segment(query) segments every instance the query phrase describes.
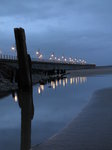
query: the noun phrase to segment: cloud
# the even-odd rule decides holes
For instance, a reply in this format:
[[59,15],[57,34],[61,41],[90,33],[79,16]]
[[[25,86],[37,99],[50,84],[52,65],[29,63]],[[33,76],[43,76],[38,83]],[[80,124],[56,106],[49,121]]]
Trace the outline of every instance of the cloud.
[[[13,37],[14,39],[13,27],[21,27],[25,28],[28,42],[28,48],[33,55],[35,49],[40,48],[49,50],[44,53],[50,52],[53,49],[55,53],[60,54],[65,53],[65,55],[73,55],[73,57],[76,53],[79,57],[83,55],[85,57],[89,60],[91,57],[90,52],[94,54],[94,58],[96,54],[100,55],[101,52],[104,53],[112,48],[111,42],[111,38],[112,30],[111,31],[112,21],[111,17],[112,11],[111,7],[112,1],[110,0],[98,0],[100,1],[94,0],[56,0],[58,1],[52,0],[38,0],[26,1],[27,0],[13,1],[15,0],[8,1],[5,0],[1,2],[0,9],[0,34],[3,34],[2,39],[0,36],[1,47],[6,48],[6,45],[9,49],[10,42],[14,43]],[[8,40],[7,41],[7,45],[6,43],[4,39]],[[103,62],[103,57],[101,62]],[[94,52],[99,51],[96,53]]]

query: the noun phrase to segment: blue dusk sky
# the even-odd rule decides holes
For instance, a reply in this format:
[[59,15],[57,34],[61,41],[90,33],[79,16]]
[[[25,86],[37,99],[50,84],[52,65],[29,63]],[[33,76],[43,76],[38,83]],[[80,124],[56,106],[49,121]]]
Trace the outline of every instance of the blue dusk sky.
[[14,0],[0,0],[0,48],[2,53],[7,54],[5,53],[12,54],[10,48],[15,42],[13,29],[16,27],[23,27],[26,33],[27,47],[28,51],[34,58],[36,50],[40,49],[44,57],[48,57],[53,51],[56,56],[60,56],[64,55],[67,57],[71,56],[74,58],[81,58],[87,60],[88,63],[95,63],[98,65],[111,65],[112,63],[112,15],[112,0],[18,0],[20,1]]

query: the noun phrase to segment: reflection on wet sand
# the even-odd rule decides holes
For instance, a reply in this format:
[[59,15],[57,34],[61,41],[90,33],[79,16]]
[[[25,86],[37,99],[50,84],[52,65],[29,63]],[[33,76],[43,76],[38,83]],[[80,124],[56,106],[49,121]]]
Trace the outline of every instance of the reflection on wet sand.
[[[57,89],[55,88],[62,85],[64,87],[68,84],[72,85],[73,84],[77,84],[75,85],[81,84],[85,84],[83,83],[87,82],[87,77],[75,77],[69,78],[69,79],[65,77],[66,78],[61,78],[57,80],[58,79],[54,80],[54,79],[49,82],[50,84],[49,88],[50,87],[53,89]],[[41,94],[44,90],[44,84],[40,84],[38,87],[38,94]]]

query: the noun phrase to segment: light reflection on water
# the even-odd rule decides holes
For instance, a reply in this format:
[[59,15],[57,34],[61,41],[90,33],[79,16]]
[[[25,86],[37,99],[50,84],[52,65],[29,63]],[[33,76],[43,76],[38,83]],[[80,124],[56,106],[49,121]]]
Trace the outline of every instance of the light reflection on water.
[[[50,84],[51,88],[55,90],[58,86],[63,86],[64,87],[68,84],[72,85],[73,84],[77,85],[78,84],[83,84],[87,82],[87,77],[70,77],[72,78],[67,79],[69,78],[59,79],[59,81],[56,79],[55,81],[51,81]],[[42,94],[40,93],[44,92],[45,88],[44,84],[40,84],[40,86],[39,84],[37,88],[38,94]],[[17,93],[15,92],[13,96],[14,101],[17,102],[18,100]]]
[[[78,84],[83,84],[87,82],[87,77],[72,77],[68,79],[68,78],[59,79],[59,80],[56,79],[55,81],[51,81],[50,83],[50,87],[55,90],[58,86],[63,86],[64,87],[68,84],[72,85],[73,84],[77,85]],[[38,87],[38,94],[41,94],[44,90],[45,89],[44,84],[40,84]]]
[[[43,84],[34,86],[33,98],[35,110],[34,114],[34,118],[32,122],[32,132],[31,136],[32,140],[32,145],[38,144],[42,142],[53,135],[58,132],[70,122],[84,107],[88,102],[92,93],[96,90],[98,89],[105,88],[111,86],[112,81],[112,77],[110,76],[106,76],[104,77],[87,77],[89,78],[83,77],[74,77],[59,79],[49,81],[49,83],[45,85]],[[17,93],[13,94],[13,101],[11,96],[7,97],[2,100],[0,100],[0,115],[1,119],[0,120],[0,136],[0,149],[5,150],[9,149],[20,150],[20,132],[21,122],[20,124],[21,116],[20,109],[18,106],[18,100]],[[40,92],[42,94],[39,94],[39,90]],[[47,88],[50,87],[52,88]],[[56,90],[51,90],[54,89]]]

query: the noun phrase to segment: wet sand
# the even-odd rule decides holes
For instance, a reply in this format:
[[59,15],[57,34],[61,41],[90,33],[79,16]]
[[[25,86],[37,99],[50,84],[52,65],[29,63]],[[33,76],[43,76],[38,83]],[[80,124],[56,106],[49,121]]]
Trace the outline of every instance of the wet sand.
[[112,88],[107,88],[109,89],[102,89],[94,93],[89,103],[88,104],[77,117],[66,127],[59,133],[56,135],[55,135],[49,139],[44,143],[39,145],[32,148],[34,150],[112,150]]

